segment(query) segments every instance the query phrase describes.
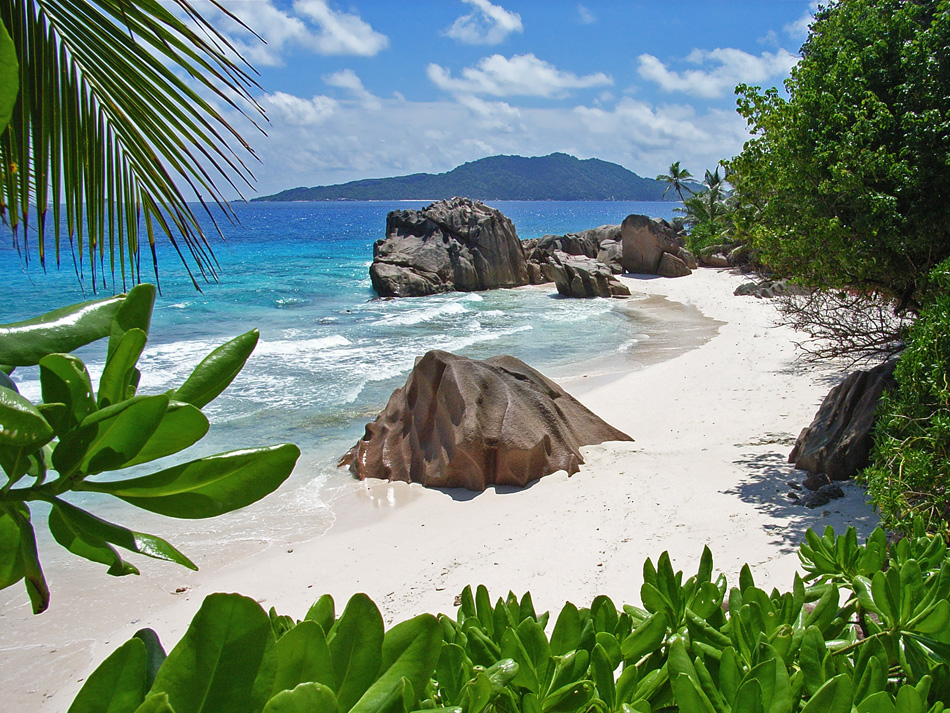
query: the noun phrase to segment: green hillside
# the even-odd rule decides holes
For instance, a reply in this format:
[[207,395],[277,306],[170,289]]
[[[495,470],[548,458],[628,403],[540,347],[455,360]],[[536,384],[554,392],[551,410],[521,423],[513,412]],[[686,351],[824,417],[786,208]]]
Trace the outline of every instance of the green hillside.
[[663,194],[667,184],[641,177],[619,165],[597,159],[580,160],[564,153],[554,153],[544,157],[492,156],[468,163],[442,174],[421,173],[392,178],[368,179],[330,186],[300,187],[253,199],[259,201],[378,200],[440,199],[461,196],[482,200],[592,200],[656,201],[676,198],[674,193]]

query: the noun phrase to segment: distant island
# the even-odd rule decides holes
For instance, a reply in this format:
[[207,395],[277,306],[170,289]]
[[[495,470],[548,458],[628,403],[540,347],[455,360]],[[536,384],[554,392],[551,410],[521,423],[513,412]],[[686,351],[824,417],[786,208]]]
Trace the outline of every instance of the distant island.
[[398,177],[360,180],[336,185],[292,188],[272,195],[256,198],[252,201],[401,200],[426,199],[436,200],[459,196],[482,200],[518,200],[533,201],[556,200],[587,201],[651,201],[676,200],[676,195],[672,191],[663,196],[668,184],[642,177],[617,164],[597,159],[582,160],[564,153],[554,153],[541,157],[528,157],[501,155],[488,157],[464,164],[442,174],[419,173]]

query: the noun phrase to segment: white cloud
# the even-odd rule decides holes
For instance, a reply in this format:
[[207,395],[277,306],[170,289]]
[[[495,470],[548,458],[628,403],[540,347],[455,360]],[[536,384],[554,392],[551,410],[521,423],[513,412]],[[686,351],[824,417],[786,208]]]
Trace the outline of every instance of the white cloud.
[[377,110],[381,108],[381,104],[380,100],[366,89],[358,75],[351,69],[345,69],[338,72],[322,77],[328,85],[347,90],[365,107],[372,110]]
[[758,84],[770,79],[780,79],[787,75],[799,59],[782,48],[773,53],[764,52],[757,56],[732,48],[718,48],[710,51],[695,49],[685,58],[687,62],[698,65],[707,65],[709,69],[693,69],[680,72],[674,71],[655,56],[647,54],[640,55],[638,72],[643,78],[654,82],[667,92],[680,92],[704,98],[716,98],[728,93],[739,83]]
[[595,23],[597,20],[596,16],[583,4],[578,4],[577,8],[579,16],[579,22],[586,25]]
[[289,12],[276,6],[273,0],[223,0],[222,4],[250,28],[252,32],[225,16],[223,12],[208,0],[196,0],[193,4],[213,25],[225,33],[237,51],[253,65],[264,66],[282,66],[284,53],[294,47],[322,55],[340,55],[373,56],[388,46],[388,38],[375,30],[357,15],[337,11],[331,8],[327,0],[295,0]]
[[809,9],[796,21],[787,25],[783,28],[786,34],[792,38],[798,40],[803,40],[807,37],[810,26],[814,19],[814,15],[818,10],[819,5],[817,0],[813,0],[809,5]]
[[440,88],[453,93],[486,94],[497,96],[529,96],[553,98],[567,96],[568,90],[613,84],[611,78],[602,73],[580,76],[560,70],[532,54],[518,55],[508,58],[497,54],[483,58],[476,67],[463,68],[460,77],[453,77],[450,71],[434,63],[428,66],[427,73],[430,80]]
[[333,115],[339,105],[334,99],[320,95],[316,95],[309,100],[279,91],[263,96],[260,101],[262,105],[269,113],[275,127],[285,123],[294,126],[313,126],[323,123]]
[[489,0],[462,0],[475,8],[471,13],[458,17],[450,27],[445,30],[446,35],[462,43],[476,45],[482,44],[491,45],[498,44],[504,41],[509,34],[522,32],[523,28],[520,15],[506,10],[500,6],[492,4]]

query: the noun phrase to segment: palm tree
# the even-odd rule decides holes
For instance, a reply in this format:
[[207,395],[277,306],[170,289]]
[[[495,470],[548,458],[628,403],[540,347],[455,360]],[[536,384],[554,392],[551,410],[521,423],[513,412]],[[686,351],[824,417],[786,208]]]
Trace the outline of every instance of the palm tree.
[[692,174],[687,170],[680,168],[680,161],[672,162],[669,170],[669,174],[662,174],[657,176],[655,180],[669,183],[663,194],[665,196],[671,188],[677,192],[681,201],[684,201],[683,192],[684,188],[688,193],[693,194],[693,191],[686,185],[686,181],[692,178]]
[[[214,256],[189,200],[197,200],[209,216],[212,201],[234,218],[221,190],[224,185],[238,193],[254,179],[245,162],[254,151],[225,119],[215,105],[237,110],[253,121],[264,114],[250,93],[257,86],[247,65],[224,36],[184,0],[2,0],[0,18],[11,36],[19,66],[19,93],[8,129],[0,137],[0,214],[12,229],[13,243],[27,264],[34,249],[44,270],[52,252],[58,267],[62,252],[70,252],[81,280],[88,269],[94,290],[110,273],[114,290],[118,268],[122,286],[141,281],[141,243],[148,241],[157,282],[156,233],[163,233],[176,249],[197,289],[194,269],[206,280],[216,278]],[[237,20],[214,0],[210,0],[220,11]]]

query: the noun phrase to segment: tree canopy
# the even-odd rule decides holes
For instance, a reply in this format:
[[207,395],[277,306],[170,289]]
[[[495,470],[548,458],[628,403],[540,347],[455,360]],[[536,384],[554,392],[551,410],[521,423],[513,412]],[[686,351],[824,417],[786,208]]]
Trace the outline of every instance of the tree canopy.
[[754,135],[728,167],[742,205],[736,217],[738,227],[760,252],[760,259],[781,275],[795,277],[808,286],[868,292],[895,301],[897,309],[914,311],[931,269],[950,254],[950,113],[950,3],[935,0],[839,0],[818,11],[799,63],[786,83],[788,100],[775,91],[740,85],[737,89],[739,109]]

